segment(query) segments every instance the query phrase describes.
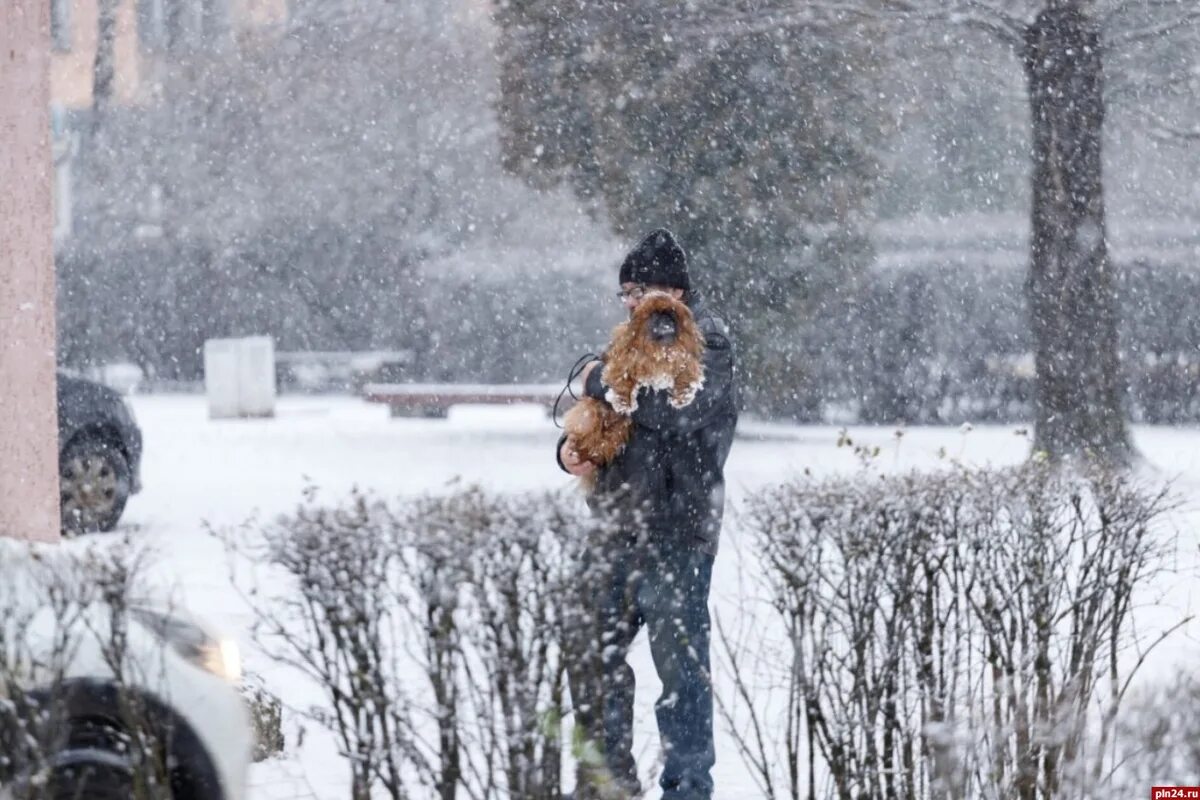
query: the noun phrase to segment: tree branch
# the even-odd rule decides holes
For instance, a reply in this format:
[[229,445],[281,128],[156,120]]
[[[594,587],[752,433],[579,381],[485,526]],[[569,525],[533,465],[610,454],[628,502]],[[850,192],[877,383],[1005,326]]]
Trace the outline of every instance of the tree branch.
[[1106,102],[1119,102],[1127,98],[1131,98],[1143,103],[1149,98],[1189,101],[1194,95],[1195,91],[1189,87],[1191,75],[1159,74],[1148,76],[1141,74],[1132,77],[1129,70],[1122,70],[1113,75],[1106,85],[1105,90]]
[[1006,26],[993,21],[978,17],[964,15],[958,17],[955,21],[962,26],[974,29],[989,35],[1007,46],[1015,52],[1019,52],[1024,46],[1024,40],[1023,36]]
[[1189,130],[1175,128],[1160,125],[1149,129],[1145,132],[1154,140],[1170,144],[1179,144],[1195,142],[1200,142],[1200,127]]
[[913,21],[933,21],[942,20],[978,30],[1015,49],[1022,47],[1027,24],[1019,15],[990,4],[984,0],[952,0],[944,4],[939,0],[921,3],[910,0],[883,0],[883,13],[893,18],[907,16]]
[[910,0],[882,0],[881,5],[875,7],[851,2],[833,2],[808,5],[803,10],[781,14],[756,12],[734,12],[689,26],[679,25],[672,32],[672,37],[689,40],[726,36],[740,37],[805,28],[821,29],[841,25],[874,23],[878,24],[915,23],[943,21],[980,31],[1016,50],[1023,46],[1025,25],[1020,17],[996,8],[981,0],[956,0],[948,6]]
[[834,4],[827,6],[806,6],[803,10],[781,14],[756,12],[737,12],[705,18],[691,25],[680,24],[669,34],[674,38],[686,40],[726,37],[734,38],[807,28],[822,28],[831,27],[839,22],[845,23],[847,17],[856,17],[863,22],[881,19],[867,10],[851,4]]
[[1195,8],[1174,19],[1132,30],[1126,31],[1109,38],[1108,43],[1111,47],[1118,48],[1128,45],[1137,44],[1170,35],[1175,32],[1200,23],[1200,8]]
[[1200,127],[1189,129],[1181,128],[1169,121],[1156,111],[1152,109],[1144,109],[1150,120],[1151,125],[1145,129],[1145,133],[1152,139],[1161,142],[1175,145],[1200,141]]
[[1104,14],[1101,18],[1100,23],[1103,30],[1107,31],[1112,24],[1121,17],[1127,15],[1136,10],[1143,10],[1165,8],[1179,8],[1182,0],[1124,0]]

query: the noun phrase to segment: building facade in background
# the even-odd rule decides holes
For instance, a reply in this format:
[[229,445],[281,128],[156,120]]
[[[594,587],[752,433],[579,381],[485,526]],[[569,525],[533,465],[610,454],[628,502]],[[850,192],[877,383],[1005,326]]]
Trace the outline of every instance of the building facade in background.
[[72,163],[79,147],[79,138],[72,130],[74,122],[94,107],[102,11],[112,14],[114,29],[111,57],[114,77],[112,93],[113,105],[126,106],[154,102],[161,91],[155,77],[156,67],[171,59],[173,55],[204,47],[237,47],[246,40],[269,34],[283,24],[287,14],[287,0],[51,0],[51,91],[55,173],[54,189],[55,241],[60,243],[72,234]]
[[112,2],[116,23],[114,52],[115,82],[114,99],[121,105],[151,100],[154,94],[153,69],[156,60],[170,58],[171,53],[199,47],[236,43],[241,37],[258,35],[280,25],[286,18],[288,0],[51,0],[51,26],[53,49],[51,72],[52,101],[68,109],[87,109],[93,104],[94,76],[101,8]]

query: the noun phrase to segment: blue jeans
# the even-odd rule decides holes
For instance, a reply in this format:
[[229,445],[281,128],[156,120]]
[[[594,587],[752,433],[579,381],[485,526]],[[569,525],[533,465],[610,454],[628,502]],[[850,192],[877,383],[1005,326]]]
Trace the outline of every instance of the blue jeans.
[[643,625],[647,628],[653,660],[664,690],[654,708],[666,760],[660,781],[664,800],[710,800],[714,786],[710,773],[715,760],[713,740],[713,705],[710,666],[710,623],[708,601],[714,557],[696,549],[664,546],[653,541],[594,552],[581,578],[583,618],[577,632],[582,640],[570,679],[577,719],[584,735],[599,744],[609,780],[631,795],[641,790],[632,750],[635,676],[626,659],[631,644]]

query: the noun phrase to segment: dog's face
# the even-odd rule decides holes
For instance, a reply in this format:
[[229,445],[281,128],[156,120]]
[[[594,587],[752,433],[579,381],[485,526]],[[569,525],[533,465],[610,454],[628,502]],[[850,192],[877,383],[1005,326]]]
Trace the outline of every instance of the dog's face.
[[632,346],[643,351],[649,348],[670,348],[683,333],[683,326],[691,321],[690,312],[678,297],[671,293],[663,291],[652,291],[644,294],[630,313],[630,319],[626,326],[633,335]]
[[660,311],[652,314],[646,322],[646,332],[649,339],[659,345],[665,345],[674,342],[678,335],[678,325],[675,316],[670,313]]
[[621,284],[622,291],[621,295],[624,304],[631,317],[639,306],[650,296],[656,294],[666,294],[677,300],[681,300],[685,291],[681,289],[663,286],[640,284],[629,282]]

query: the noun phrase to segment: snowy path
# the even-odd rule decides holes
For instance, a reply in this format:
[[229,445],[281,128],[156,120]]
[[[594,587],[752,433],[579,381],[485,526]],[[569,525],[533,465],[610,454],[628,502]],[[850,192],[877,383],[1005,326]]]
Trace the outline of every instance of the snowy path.
[[[249,668],[266,674],[288,703],[302,706],[305,689],[278,675],[250,645],[248,614],[230,585],[229,568],[222,546],[204,530],[205,524],[231,527],[254,517],[264,521],[295,507],[306,485],[318,486],[323,497],[338,499],[355,486],[385,497],[437,489],[455,478],[509,490],[561,487],[567,480],[554,463],[552,449],[557,433],[536,407],[455,409],[448,420],[389,419],[386,408],[347,398],[283,398],[275,420],[209,422],[202,397],[148,396],[134,398],[134,408],[145,435],[144,491],[130,502],[121,529],[158,551],[160,578],[171,583],[188,606],[241,639]],[[1180,566],[1185,572],[1163,583],[1161,604],[1143,611],[1148,626],[1193,607],[1200,501],[1200,429],[1138,429],[1137,442],[1147,460],[1142,470],[1156,477],[1173,477],[1185,503],[1171,518],[1180,533]],[[818,474],[853,471],[860,467],[850,448],[837,448],[837,428],[743,425],[758,436],[736,441],[727,471],[733,504],[750,491],[808,468]],[[880,466],[902,469],[937,465],[940,451],[972,463],[1010,464],[1021,460],[1028,446],[1013,427],[985,427],[965,433],[956,428],[912,428],[898,440],[890,428],[851,428],[855,442],[881,446]],[[282,761],[257,766],[252,773],[253,798],[345,797],[346,779],[328,739],[310,728],[302,748]],[[727,527],[714,581],[713,600],[718,614],[731,615],[738,609],[742,570],[753,562],[733,523]],[[659,690],[643,635],[631,656],[638,675],[639,746],[646,773],[651,769],[656,737],[651,706]],[[726,800],[756,796],[753,783],[718,722],[717,799]],[[1200,626],[1195,625],[1165,644],[1153,668],[1200,652]]]

